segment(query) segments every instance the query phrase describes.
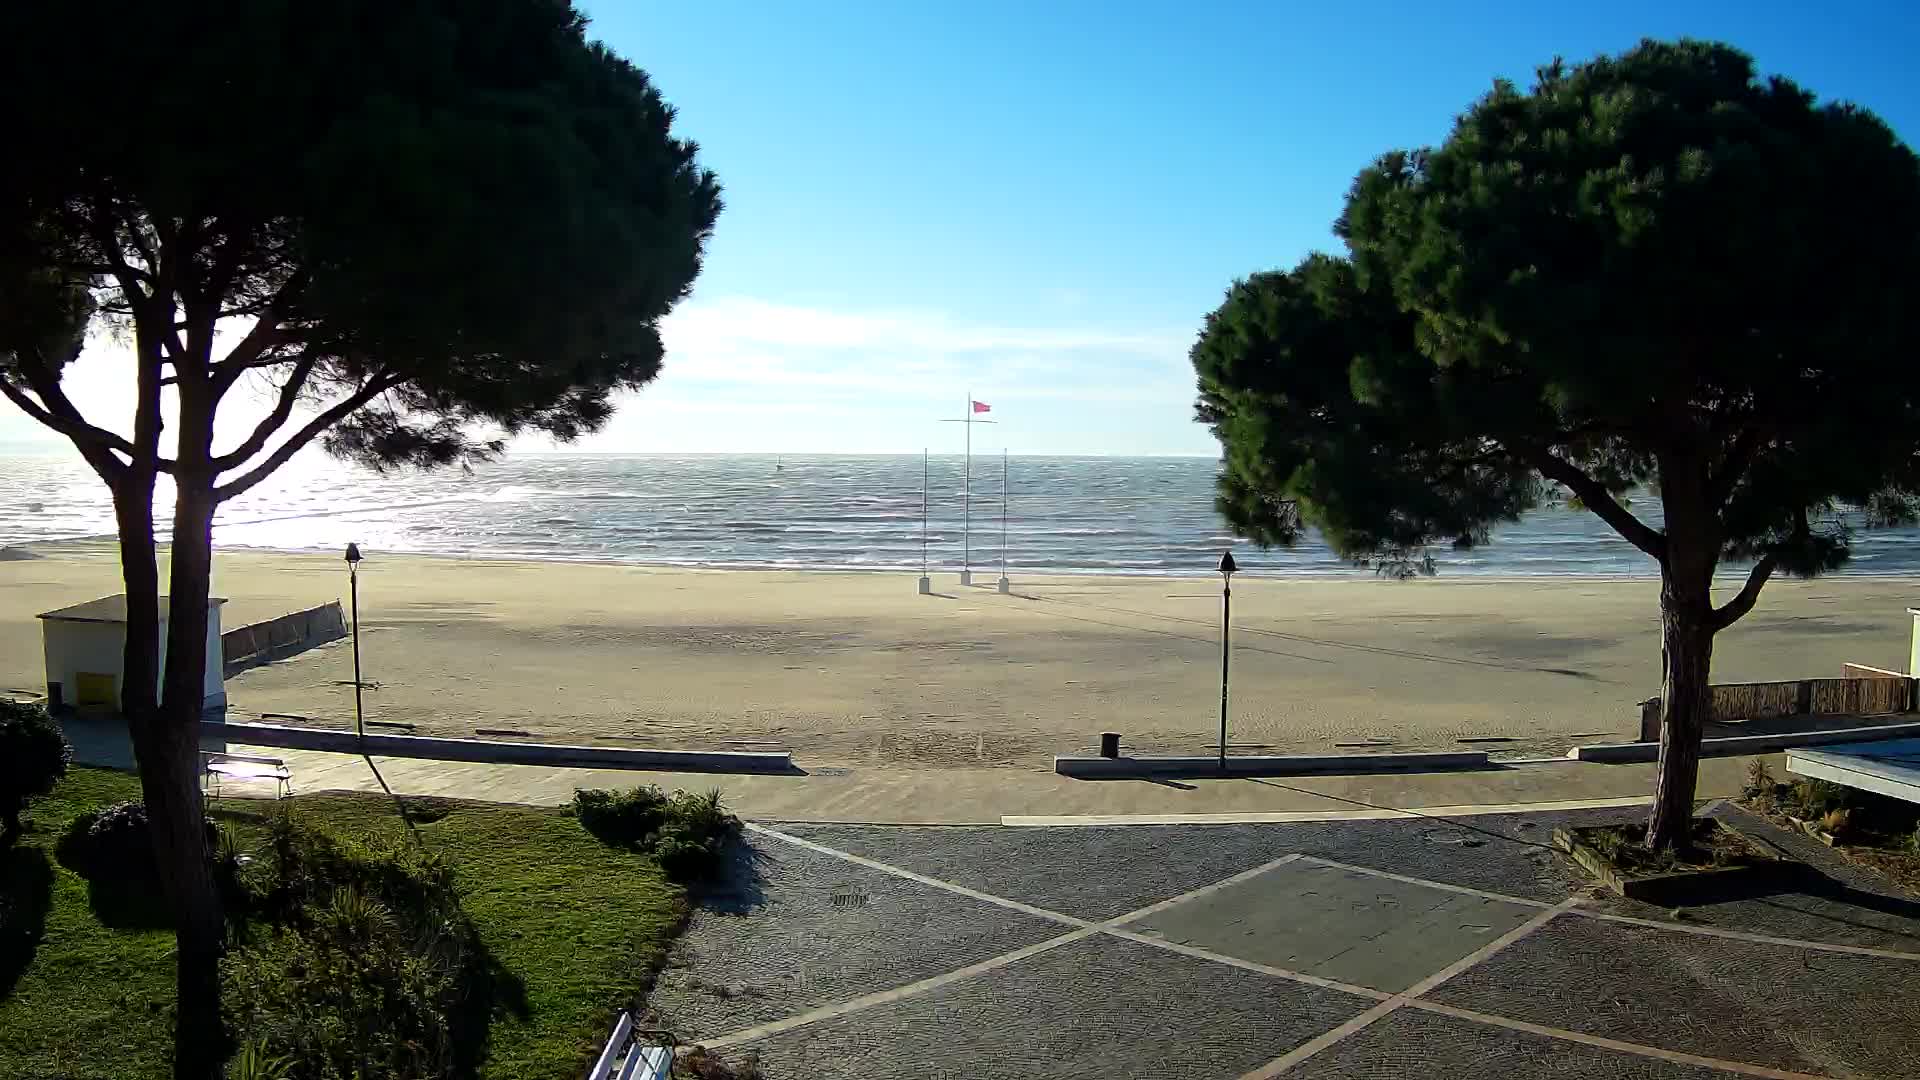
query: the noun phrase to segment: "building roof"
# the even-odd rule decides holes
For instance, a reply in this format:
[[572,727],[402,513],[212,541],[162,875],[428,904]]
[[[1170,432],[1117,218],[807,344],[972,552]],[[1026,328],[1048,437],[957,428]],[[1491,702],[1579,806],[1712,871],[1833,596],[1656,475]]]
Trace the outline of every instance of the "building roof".
[[[37,617],[45,620],[56,621],[122,624],[127,621],[126,594],[120,593],[43,613]],[[169,597],[161,596],[158,600],[160,621],[164,622],[168,619],[170,603]],[[227,602],[225,598],[209,597],[209,606],[216,606]]]

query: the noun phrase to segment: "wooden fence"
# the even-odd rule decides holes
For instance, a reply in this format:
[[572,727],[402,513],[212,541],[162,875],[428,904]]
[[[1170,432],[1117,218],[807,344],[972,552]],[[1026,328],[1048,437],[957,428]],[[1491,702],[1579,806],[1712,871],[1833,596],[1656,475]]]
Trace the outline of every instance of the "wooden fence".
[[[1755,683],[1719,684],[1712,686],[1711,721],[1728,722],[1792,715],[1864,715],[1911,712],[1920,706],[1916,698],[1916,680],[1904,674],[1850,664],[1844,669],[1848,677]],[[1660,699],[1656,697],[1641,703],[1641,741],[1658,740]]]
[[345,637],[349,630],[339,600],[316,607],[227,631],[222,636],[223,676],[229,678],[252,666],[293,655],[312,647]]

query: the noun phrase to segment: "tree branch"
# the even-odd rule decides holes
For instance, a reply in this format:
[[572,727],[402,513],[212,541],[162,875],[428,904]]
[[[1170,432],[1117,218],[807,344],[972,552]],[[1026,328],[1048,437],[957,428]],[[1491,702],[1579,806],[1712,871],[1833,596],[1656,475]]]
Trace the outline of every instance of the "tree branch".
[[1661,533],[1648,526],[1615,500],[1604,486],[1573,464],[1542,448],[1530,454],[1528,460],[1544,476],[1568,488],[1585,506],[1613,528],[1625,539],[1647,554],[1657,559],[1665,559],[1666,539]]
[[276,321],[266,316],[261,316],[245,336],[222,359],[211,366],[216,397],[225,393],[243,373],[253,365],[266,350],[286,341]]
[[147,270],[136,269],[126,261],[113,226],[100,221],[97,216],[106,213],[105,206],[95,203],[95,218],[88,221],[94,239],[100,246],[110,269],[131,303],[147,296],[137,285],[143,283],[151,285],[157,284],[159,268],[157,262],[149,261]]
[[1710,476],[1707,486],[1707,497],[1714,508],[1723,508],[1754,459],[1763,440],[1758,428],[1747,427],[1740,430],[1722,460],[1720,468]]
[[[122,436],[88,422],[62,390],[57,376],[51,375],[52,367],[36,348],[27,355],[15,354],[18,361],[16,369],[41,402],[35,403],[4,377],[0,377],[0,391],[38,422],[68,437],[83,449],[90,445],[104,451],[117,451],[131,458],[135,452],[133,445]],[[160,471],[171,471],[172,461],[156,459]]]
[[80,421],[76,423],[42,407],[9,379],[0,379],[0,392],[43,427],[56,430],[68,438],[103,480],[111,479],[101,466],[108,461],[113,462],[113,469],[119,469],[119,461],[108,452],[115,450],[132,456],[132,445],[119,435]]
[[[0,392],[34,420],[55,431],[67,436],[100,477],[111,485],[124,468],[121,462],[112,456],[111,451],[117,450],[132,457],[132,445],[119,436],[77,418],[59,415],[35,402],[8,379],[0,376]],[[67,402],[62,395],[58,400]]]
[[405,381],[402,377],[384,373],[371,379],[350,395],[321,413],[284,442],[257,465],[232,481],[215,489],[214,495],[216,502],[224,502],[238,496],[262,481],[325,430],[391,388]]
[[232,452],[217,457],[212,461],[217,472],[237,468],[266,446],[272,435],[278,432],[292,414],[302,390],[316,363],[312,355],[304,355],[297,361],[287,380],[280,388],[277,402],[271,413],[259,423],[244,442]]
[[1711,623],[1713,631],[1723,630],[1749,613],[1754,606],[1762,589],[1777,568],[1779,560],[1776,554],[1768,553],[1752,569],[1745,584],[1736,596],[1712,612]]

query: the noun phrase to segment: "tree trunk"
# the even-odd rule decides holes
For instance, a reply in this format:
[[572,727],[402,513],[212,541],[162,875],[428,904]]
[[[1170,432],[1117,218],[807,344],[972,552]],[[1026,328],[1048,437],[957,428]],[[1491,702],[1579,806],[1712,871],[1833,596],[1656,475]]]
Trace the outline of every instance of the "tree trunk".
[[[218,961],[224,937],[224,923],[207,856],[199,779],[198,711],[183,725],[178,711],[163,712],[159,692],[159,580],[153,531],[153,473],[135,469],[114,493],[127,612],[120,708],[129,728],[153,838],[162,892],[175,921],[177,990],[175,1077],[202,1080],[219,1077],[226,1050],[220,1029]],[[169,671],[192,659],[179,654],[183,606],[174,601],[170,604]],[[204,654],[205,600],[200,600],[199,653]],[[176,588],[180,551],[175,545]]]
[[183,378],[169,590],[170,611],[164,681],[155,751],[164,762],[164,809],[155,808],[151,783],[148,805],[159,861],[176,915],[178,1000],[175,1073],[176,1080],[209,1080],[220,1076],[229,1050],[222,1021],[219,964],[225,943],[225,919],[209,856],[200,784],[199,739],[207,664],[222,664],[223,657],[208,656],[208,600],[211,582],[211,523],[215,505],[210,450],[213,417],[199,386]]
[[1646,845],[1656,850],[1684,846],[1689,836],[1704,727],[1711,713],[1711,659],[1714,633],[1709,589],[1710,567],[1706,575],[1695,573],[1683,577],[1664,569],[1661,596],[1663,671],[1659,760],[1654,804],[1647,828]]

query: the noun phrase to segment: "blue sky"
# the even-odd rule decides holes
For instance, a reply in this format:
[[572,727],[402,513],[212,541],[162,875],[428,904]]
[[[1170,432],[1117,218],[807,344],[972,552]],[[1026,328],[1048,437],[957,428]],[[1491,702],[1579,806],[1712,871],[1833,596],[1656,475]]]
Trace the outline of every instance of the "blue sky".
[[[1870,106],[1910,139],[1920,128],[1920,81],[1907,71],[1920,36],[1920,17],[1900,3],[1431,4],[727,3],[694,4],[590,2],[591,32],[650,72],[725,185],[728,205],[694,296],[668,322],[668,370],[581,449],[613,451],[904,451],[958,446],[953,425],[969,389],[1002,421],[976,443],[1020,452],[1213,453],[1211,437],[1191,421],[1192,382],[1184,351],[1231,279],[1334,244],[1328,230],[1351,176],[1381,151],[1441,141],[1455,115],[1500,75],[1525,82],[1538,63],[1622,50],[1644,36],[1726,39],[1823,96]],[[87,370],[110,409],[106,343]],[[0,417],[0,442],[31,434],[22,417]]]

